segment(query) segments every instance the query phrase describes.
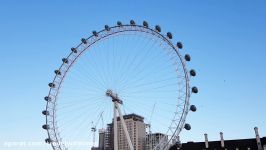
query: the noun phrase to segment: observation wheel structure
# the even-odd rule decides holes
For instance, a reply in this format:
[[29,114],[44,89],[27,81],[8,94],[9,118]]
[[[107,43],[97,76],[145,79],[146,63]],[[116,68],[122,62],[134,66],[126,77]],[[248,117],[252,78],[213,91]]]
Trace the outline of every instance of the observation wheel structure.
[[[73,141],[91,141],[96,139],[90,135],[91,122],[98,120],[101,113],[102,127],[97,127],[98,129],[106,129],[106,125],[117,121],[112,118],[121,117],[122,110],[124,114],[137,114],[144,117],[141,126],[145,125],[144,134],[161,133],[163,136],[157,144],[149,147],[149,145],[143,144],[141,149],[166,150],[169,146],[178,142],[179,134],[183,128],[190,131],[191,127],[186,121],[186,117],[189,111],[196,112],[196,105],[190,105],[190,97],[192,93],[198,93],[198,89],[196,86],[190,87],[190,78],[196,76],[196,72],[194,69],[188,70],[186,63],[192,60],[189,54],[182,55],[181,50],[183,46],[182,42],[172,43],[173,36],[169,31],[165,34],[161,32],[161,28],[158,24],[152,29],[145,20],[140,26],[131,20],[129,24],[122,24],[119,20],[115,26],[111,26],[105,25],[103,30],[99,31],[93,31],[91,36],[81,39],[81,43],[71,49],[70,53],[66,57],[62,58],[62,63],[59,68],[54,71],[55,75],[52,81],[48,85],[50,89],[48,95],[44,97],[46,104],[46,108],[42,112],[46,119],[46,123],[41,127],[48,132],[48,136],[44,141],[51,145],[54,150],[73,150],[84,149],[84,147],[74,146],[67,145],[66,142]],[[132,132],[127,125],[127,132],[131,139],[127,141],[134,145],[139,144],[130,135]],[[120,143],[120,147],[122,142],[113,137],[109,137],[109,142]],[[94,144],[84,146],[88,149],[95,146]],[[115,112],[118,106],[120,110],[118,116]],[[119,130],[110,130],[118,135]],[[96,124],[92,130],[96,131]],[[150,141],[143,139],[145,143]],[[121,131],[123,126],[123,121],[121,127]]]

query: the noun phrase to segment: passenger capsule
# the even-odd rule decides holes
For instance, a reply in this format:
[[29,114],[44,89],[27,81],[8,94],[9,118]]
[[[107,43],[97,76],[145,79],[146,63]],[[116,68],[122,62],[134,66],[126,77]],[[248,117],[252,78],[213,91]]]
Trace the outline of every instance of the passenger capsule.
[[183,46],[182,42],[177,42],[176,46],[180,49],[184,48],[183,47]]
[[105,25],[105,29],[106,31],[110,31],[110,27],[107,25]]
[[170,39],[172,39],[172,33],[171,32],[167,32],[167,37]]
[[122,26],[122,22],[118,21],[117,20],[117,24],[120,28]]
[[197,109],[195,105],[191,105],[190,108],[190,109],[192,112],[196,112]]
[[196,72],[193,68],[191,71],[190,69],[190,75],[192,76],[196,76]]
[[46,140],[45,138],[45,142],[49,144],[53,141],[49,138],[47,138]]
[[190,55],[188,54],[186,54],[184,58],[185,58],[186,61],[190,61],[191,59]]
[[135,21],[134,20],[130,20],[130,25],[134,26],[135,25]]
[[61,71],[60,70],[56,70],[54,71],[56,75],[61,75]]
[[68,61],[67,58],[63,58],[62,60],[64,64],[65,62],[67,65]]
[[92,31],[93,35],[97,37],[98,35],[99,34],[95,31]]
[[71,48],[71,51],[75,53],[77,53],[77,49],[75,48]]
[[41,114],[45,115],[49,115],[49,111],[45,110],[41,112],[43,113]]
[[87,44],[87,40],[84,38],[81,39],[81,40],[83,44]]
[[56,87],[55,86],[55,84],[53,83],[49,83],[48,86],[52,88]]
[[51,97],[47,96],[45,96],[44,99],[46,101],[51,101]]
[[46,130],[50,129],[50,126],[46,124],[45,124],[41,127]]
[[148,22],[147,21],[143,21],[143,26],[147,28],[149,27]]
[[194,93],[198,93],[198,88],[196,87],[192,87],[192,92]]
[[190,124],[185,124],[184,128],[187,130],[190,130],[191,128]]
[[155,28],[156,31],[161,32],[161,27],[158,25],[156,25]]

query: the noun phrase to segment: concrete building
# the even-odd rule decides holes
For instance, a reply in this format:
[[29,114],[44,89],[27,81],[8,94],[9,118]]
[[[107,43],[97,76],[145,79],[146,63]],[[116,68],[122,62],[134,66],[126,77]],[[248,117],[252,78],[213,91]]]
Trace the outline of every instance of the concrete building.
[[99,150],[99,148],[97,147],[92,147],[91,150]]
[[[145,128],[144,118],[138,115],[134,114],[130,114],[128,115],[124,115],[123,117],[125,121],[125,123],[127,127],[128,132],[134,148],[134,150],[145,150],[145,139],[146,135]],[[129,150],[129,146],[126,139],[126,136],[123,130],[122,125],[122,124],[119,117],[117,117],[117,121],[118,143],[118,149],[121,150]],[[107,125],[106,135],[105,142],[105,150],[113,150],[114,142],[113,138],[114,134],[113,127],[113,123]]]
[[[130,137],[131,140],[134,148],[134,150],[144,150],[145,148],[145,138],[146,134],[145,130],[146,130],[144,121],[144,118],[138,115],[134,114],[130,114],[128,115],[124,115],[123,117],[125,121]],[[126,136],[123,130],[121,120],[120,122],[120,118],[118,118],[118,124],[117,128],[118,132],[118,149],[121,150],[129,150],[129,146],[126,139]]]
[[105,129],[100,129],[99,132],[99,137],[98,150],[105,150],[105,133],[106,133]]
[[[229,140],[225,140],[224,143],[225,146],[223,148],[221,145],[221,141],[209,141],[208,144],[209,145],[207,149],[205,143],[206,142],[191,142],[183,143],[180,149],[181,150],[259,150],[255,138],[250,138],[252,139],[245,139]],[[266,150],[266,137],[261,138],[261,139],[263,146],[263,150]],[[170,150],[177,150],[177,147],[173,146]]]
[[145,144],[145,150],[153,150],[156,146],[157,145],[161,142],[163,142],[167,143],[168,139],[168,136],[164,134],[160,133],[151,133],[146,135]]
[[113,141],[114,143],[114,139],[113,136],[114,138],[113,127],[113,123],[109,123],[111,124],[107,124],[107,128],[105,134],[105,150],[113,150],[114,148]]
[[258,128],[256,127],[254,128],[255,132],[255,138],[245,139],[228,140],[224,140],[222,131],[220,134],[220,140],[218,141],[208,141],[208,138],[206,133],[205,136],[205,141],[203,142],[191,142],[183,143],[181,146],[175,145],[170,148],[170,150],[178,150],[176,149],[183,150],[266,150],[266,137],[260,138],[258,132]]

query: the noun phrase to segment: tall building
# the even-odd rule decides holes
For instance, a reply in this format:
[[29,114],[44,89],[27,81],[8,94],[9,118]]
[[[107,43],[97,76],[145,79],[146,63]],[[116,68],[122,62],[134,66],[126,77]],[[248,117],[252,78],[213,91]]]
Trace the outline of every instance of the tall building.
[[[125,121],[130,137],[131,140],[134,148],[134,150],[144,150],[145,148],[145,135],[146,137],[145,128],[144,118],[138,115],[134,114],[130,114],[128,115],[124,115],[123,117]],[[123,130],[121,120],[120,122],[120,118],[118,118],[118,149],[125,150],[129,150],[129,146],[127,140],[126,141],[126,136]]]
[[99,150],[99,148],[97,147],[92,147],[91,150]]
[[105,133],[106,133],[105,129],[99,129],[99,137],[98,150],[105,150]]
[[164,134],[160,133],[151,133],[146,135],[145,144],[145,150],[153,150],[156,146],[157,145],[161,142],[167,143],[168,141],[168,136]]
[[[138,115],[134,114],[130,114],[128,115],[124,115],[123,117],[125,121],[125,123],[127,127],[128,132],[134,148],[134,150],[145,150],[145,136],[146,138],[145,127],[144,118]],[[117,117],[117,127],[118,145],[118,149],[121,150],[129,150],[129,146],[127,141],[126,136],[123,129],[121,121],[119,117]],[[114,143],[113,136],[114,134],[113,123],[107,125],[106,136],[105,150],[113,150]]]
[[105,134],[105,150],[113,150],[114,148],[114,144],[113,146],[114,140],[113,136],[114,137],[113,127],[113,123],[109,123],[111,124],[107,124],[107,128]]

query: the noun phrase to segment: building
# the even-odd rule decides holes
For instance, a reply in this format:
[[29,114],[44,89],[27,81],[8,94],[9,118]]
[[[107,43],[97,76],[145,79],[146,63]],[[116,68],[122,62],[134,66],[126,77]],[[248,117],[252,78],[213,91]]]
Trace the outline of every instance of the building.
[[99,132],[99,139],[98,146],[98,150],[105,150],[105,133],[106,133],[105,129],[100,129]]
[[113,150],[114,148],[114,144],[113,146],[114,140],[113,136],[114,137],[113,127],[113,123],[109,123],[111,124],[107,124],[107,128],[105,134],[105,150]]
[[[230,140],[225,140],[224,143],[225,146],[223,148],[221,145],[221,141],[212,141],[208,142],[208,148],[206,148],[205,142],[191,142],[183,143],[180,149],[181,150],[259,150],[257,144],[255,137],[250,139],[246,139]],[[263,147],[263,150],[266,150],[266,137],[264,137],[260,139]],[[174,146],[169,149],[171,150],[177,150],[177,148],[178,147]]]
[[184,143],[181,145],[175,145],[170,148],[170,150],[178,150],[176,149],[183,150],[266,150],[266,137],[260,138],[258,132],[258,128],[255,127],[255,138],[244,139],[228,140],[224,140],[223,138],[223,134],[221,131],[220,136],[221,140],[217,141],[208,141],[208,138],[206,133],[205,136],[205,141],[203,142],[190,142]]
[[[127,125],[128,132],[134,148],[134,150],[144,150],[145,148],[145,142],[146,130],[144,121],[144,118],[138,115],[134,114],[130,114],[128,115],[124,115],[123,117],[125,121],[126,127]],[[117,125],[118,137],[118,149],[121,150],[129,150],[129,146],[126,139],[126,136],[123,130],[121,120],[120,122],[120,118],[119,117],[117,121],[118,127]]]
[[145,150],[153,150],[156,146],[157,145],[161,142],[163,142],[167,143],[168,139],[168,136],[164,134],[160,133],[151,133],[146,135],[145,144]]
[[92,147],[91,150],[99,150],[99,148],[97,147]]
[[[124,115],[123,117],[125,121],[125,123],[127,127],[128,132],[134,148],[134,150],[144,150],[145,148],[145,138],[146,136],[144,118],[138,115],[134,114],[130,114],[128,115]],[[127,142],[126,136],[123,130],[122,125],[122,124],[119,117],[117,117],[117,121],[118,149],[121,150],[129,150],[129,146]],[[105,142],[105,150],[113,150],[114,144],[114,140],[113,138],[114,134],[113,123],[107,125],[106,135]]]

